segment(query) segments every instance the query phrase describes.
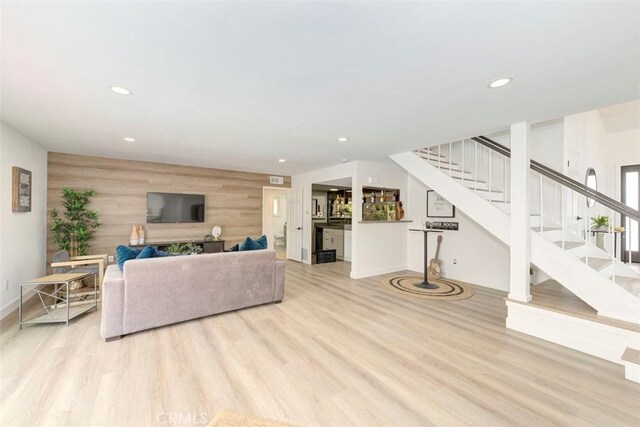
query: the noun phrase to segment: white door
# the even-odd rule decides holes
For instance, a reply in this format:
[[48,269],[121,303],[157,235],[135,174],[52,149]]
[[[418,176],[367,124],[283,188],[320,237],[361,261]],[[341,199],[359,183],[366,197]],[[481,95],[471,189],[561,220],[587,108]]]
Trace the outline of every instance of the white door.
[[287,195],[287,223],[286,242],[287,258],[298,262],[302,262],[302,234],[303,212],[303,188],[293,188]]

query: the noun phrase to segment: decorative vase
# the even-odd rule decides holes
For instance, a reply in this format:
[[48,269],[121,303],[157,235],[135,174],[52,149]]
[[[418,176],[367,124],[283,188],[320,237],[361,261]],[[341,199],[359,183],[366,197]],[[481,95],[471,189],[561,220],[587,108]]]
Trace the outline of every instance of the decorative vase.
[[137,226],[134,225],[132,228],[130,236],[130,245],[137,245],[138,243],[138,237]]
[[145,238],[145,231],[142,225],[139,225],[137,229],[138,239],[138,244],[140,245],[144,244]]

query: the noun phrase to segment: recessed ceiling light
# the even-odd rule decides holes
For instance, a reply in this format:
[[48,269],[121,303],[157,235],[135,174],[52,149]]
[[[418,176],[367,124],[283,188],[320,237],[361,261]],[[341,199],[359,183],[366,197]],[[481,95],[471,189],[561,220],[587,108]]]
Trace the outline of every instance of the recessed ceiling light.
[[500,78],[493,81],[487,86],[490,88],[499,88],[505,86],[513,81],[513,78],[509,77],[503,77],[505,78]]
[[135,138],[129,137],[124,137],[124,141],[131,142],[135,142],[136,140]]
[[338,138],[338,142],[347,142],[348,140],[348,138],[343,136]]
[[342,159],[341,160],[342,163],[347,163],[349,160],[345,158],[344,158]]
[[286,162],[286,159],[279,159],[278,162],[282,163]]
[[336,188],[330,188],[330,191],[340,191]]
[[115,86],[110,86],[109,89],[118,94],[123,95],[131,95],[132,93],[130,90],[123,87]]

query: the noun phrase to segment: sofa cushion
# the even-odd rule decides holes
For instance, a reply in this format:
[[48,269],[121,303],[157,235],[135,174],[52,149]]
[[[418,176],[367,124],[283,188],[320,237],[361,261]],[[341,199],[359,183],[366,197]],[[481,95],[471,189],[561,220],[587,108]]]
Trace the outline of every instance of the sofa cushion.
[[146,246],[136,257],[136,259],[141,259],[154,258],[158,256],[157,254],[157,250],[152,246]]
[[140,249],[131,248],[123,245],[116,246],[116,262],[119,269],[122,270],[125,262],[129,260],[135,259],[141,251]]
[[239,249],[241,251],[262,250],[267,248],[267,239],[265,235],[264,235],[259,238],[255,240],[250,237],[246,237],[244,241],[240,244]]

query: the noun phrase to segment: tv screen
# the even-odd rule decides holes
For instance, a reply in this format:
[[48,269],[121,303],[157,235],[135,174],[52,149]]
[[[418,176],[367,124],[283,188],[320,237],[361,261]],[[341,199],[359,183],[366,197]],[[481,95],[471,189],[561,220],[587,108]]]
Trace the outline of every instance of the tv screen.
[[205,199],[204,195],[161,193],[147,193],[147,223],[185,223],[204,222]]

